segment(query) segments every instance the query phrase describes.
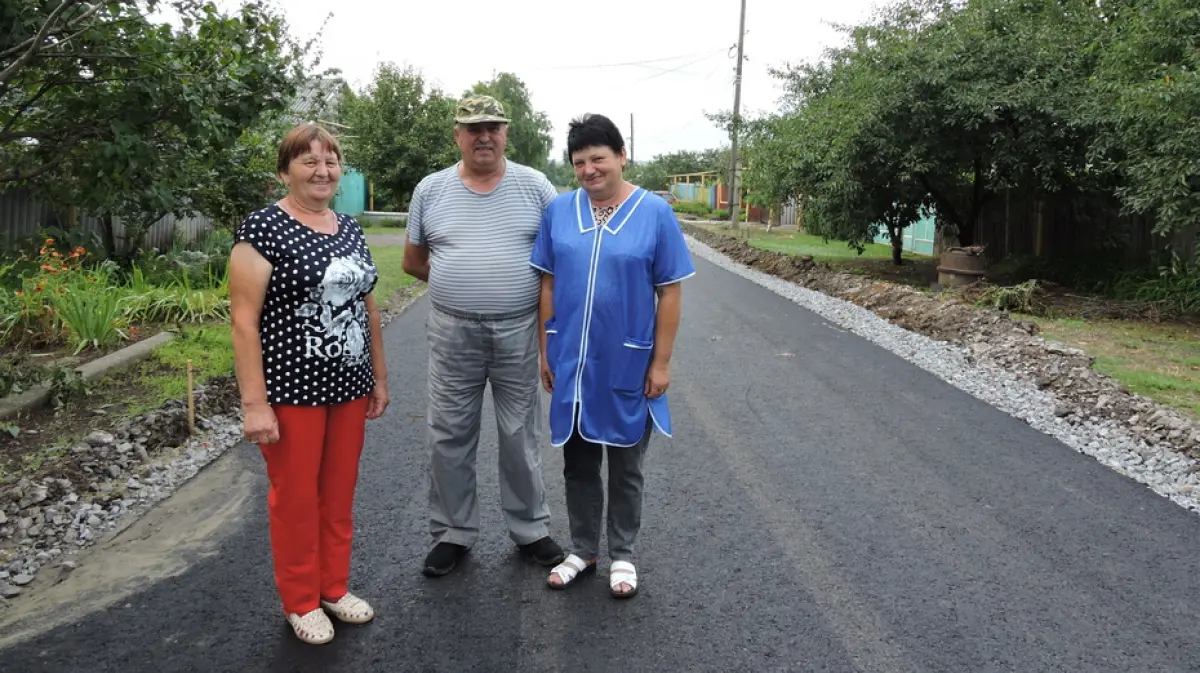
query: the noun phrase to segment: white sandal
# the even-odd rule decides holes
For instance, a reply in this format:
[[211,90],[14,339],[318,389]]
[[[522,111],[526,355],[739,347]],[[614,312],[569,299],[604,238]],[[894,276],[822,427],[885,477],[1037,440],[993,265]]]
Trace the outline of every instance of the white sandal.
[[375,615],[372,607],[364,600],[348,592],[335,602],[321,600],[321,605],[341,621],[353,624],[363,624],[372,620]]
[[[637,581],[637,574],[635,566],[631,563],[626,561],[615,561],[611,564],[610,575],[610,588],[613,596],[617,598],[630,598],[637,594],[638,590]],[[627,584],[631,587],[629,591],[621,592],[617,591],[617,586],[623,583]]]
[[551,588],[559,590],[567,588],[585,573],[595,570],[597,562],[587,563],[581,558],[574,554],[570,554],[563,561],[552,569],[550,577],[558,577],[561,583],[551,582],[548,576],[547,583]]
[[297,637],[304,642],[315,645],[328,643],[334,636],[334,630],[333,625],[326,614],[319,608],[302,615],[292,613],[287,615],[287,620],[292,627]]

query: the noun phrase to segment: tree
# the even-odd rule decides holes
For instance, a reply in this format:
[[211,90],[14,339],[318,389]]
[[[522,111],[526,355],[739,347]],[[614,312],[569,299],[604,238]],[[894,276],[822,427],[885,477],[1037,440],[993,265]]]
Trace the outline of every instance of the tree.
[[640,161],[631,168],[629,180],[648,190],[666,190],[669,185],[669,176],[678,174],[708,172],[727,172],[729,161],[729,151],[724,149],[709,149],[702,151],[679,151],[658,155],[648,161]]
[[1120,183],[1114,191],[1129,213],[1155,216],[1155,233],[1165,234],[1200,225],[1200,87],[1200,46],[1195,37],[1200,34],[1200,11],[1189,0],[1131,0],[1117,5],[1109,19],[1114,33],[1101,50],[1095,92],[1088,111],[1102,128],[1089,159],[1119,175]]
[[506,115],[511,121],[508,129],[506,155],[515,161],[541,170],[546,167],[553,142],[551,135],[552,126],[546,113],[534,110],[526,85],[515,74],[500,72],[489,81],[476,83],[469,93],[490,95],[504,104]]
[[573,169],[569,162],[564,162],[551,159],[544,171],[551,183],[558,187],[576,187],[577,183]]
[[454,164],[458,158],[458,149],[453,139],[452,126],[456,101],[446,96],[436,87],[429,88],[420,74],[410,67],[401,69],[390,62],[377,66],[373,81],[361,95],[349,91],[341,101],[345,123],[353,128],[352,137],[347,139],[346,155],[377,185],[377,201],[398,209],[405,207],[419,181],[428,174]]
[[[303,73],[303,49],[289,40],[285,24],[261,2],[246,2],[232,15],[221,14],[213,5],[182,1],[168,3],[180,15],[180,27],[151,23],[145,13],[159,6],[156,2],[21,4],[28,12],[14,33],[0,38],[0,54],[5,55],[0,103],[0,158],[7,170],[0,174],[0,183],[28,185],[39,193],[79,207],[106,222],[104,237],[110,253],[116,252],[112,223],[114,216],[124,220],[129,254],[137,251],[146,228],[166,214],[186,215],[198,212],[198,196],[211,186],[217,157],[231,150],[243,133],[264,115],[283,110]],[[0,13],[9,14],[15,5],[10,0]]]
[[819,62],[776,70],[788,93],[782,113],[749,128],[747,185],[777,198],[796,190],[804,193],[806,227],[858,244],[871,240],[881,228],[890,234],[898,261],[901,230],[932,204],[943,226],[952,229],[962,244],[972,245],[983,208],[1003,189],[1018,188],[1037,195],[1058,192],[1071,182],[1083,189],[1100,183],[1103,175],[1087,163],[1087,149],[1096,128],[1078,113],[1086,97],[1096,51],[1090,48],[1098,22],[1096,8],[1083,0],[909,0],[887,9],[872,22],[846,30],[847,45],[827,51]]

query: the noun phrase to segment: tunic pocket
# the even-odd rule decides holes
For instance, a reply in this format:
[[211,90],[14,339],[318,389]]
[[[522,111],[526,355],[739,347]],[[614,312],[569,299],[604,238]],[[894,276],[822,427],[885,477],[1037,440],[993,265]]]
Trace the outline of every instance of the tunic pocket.
[[648,368],[651,361],[653,349],[653,342],[627,338],[623,341],[622,356],[614,373],[614,390],[621,391],[643,391]]

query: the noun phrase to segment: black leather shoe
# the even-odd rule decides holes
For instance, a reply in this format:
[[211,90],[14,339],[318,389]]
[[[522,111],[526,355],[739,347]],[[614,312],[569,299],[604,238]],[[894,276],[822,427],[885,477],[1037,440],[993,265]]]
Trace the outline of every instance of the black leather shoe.
[[434,546],[425,559],[423,570],[423,574],[429,577],[439,577],[448,574],[454,570],[460,561],[469,551],[468,547],[446,542],[441,542]]
[[566,555],[563,550],[549,535],[529,544],[520,546],[523,553],[542,566],[553,566],[559,563],[565,559]]

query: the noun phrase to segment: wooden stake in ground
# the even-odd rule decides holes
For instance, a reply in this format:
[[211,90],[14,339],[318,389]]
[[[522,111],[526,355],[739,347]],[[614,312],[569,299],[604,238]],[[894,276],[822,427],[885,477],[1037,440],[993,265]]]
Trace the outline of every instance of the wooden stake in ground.
[[187,360],[187,404],[188,418],[189,434],[195,434],[195,409],[193,385],[193,370],[192,359]]

